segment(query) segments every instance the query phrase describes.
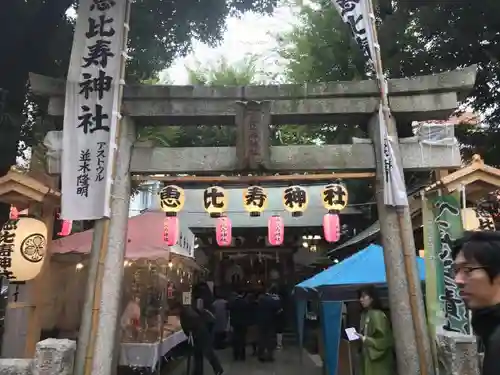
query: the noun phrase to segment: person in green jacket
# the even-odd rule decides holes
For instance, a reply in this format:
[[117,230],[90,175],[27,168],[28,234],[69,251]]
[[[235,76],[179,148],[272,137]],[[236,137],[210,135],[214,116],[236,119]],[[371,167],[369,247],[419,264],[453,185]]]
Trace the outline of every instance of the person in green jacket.
[[396,374],[394,362],[393,348],[394,342],[390,323],[386,315],[381,309],[381,305],[375,289],[372,285],[359,291],[359,300],[363,309],[361,320],[359,337],[361,341],[361,361],[360,365],[361,371],[361,375],[392,375]]

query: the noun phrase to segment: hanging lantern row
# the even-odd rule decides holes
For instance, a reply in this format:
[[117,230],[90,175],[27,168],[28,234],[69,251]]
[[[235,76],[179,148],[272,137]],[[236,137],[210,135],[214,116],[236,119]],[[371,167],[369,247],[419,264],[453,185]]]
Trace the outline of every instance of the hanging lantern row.
[[[293,217],[300,217],[307,208],[309,203],[309,194],[305,188],[297,185],[284,188],[282,198],[284,209],[291,213]],[[269,198],[266,188],[254,185],[247,188],[243,191],[243,208],[253,217],[257,217],[268,208]],[[185,202],[185,191],[181,187],[174,185],[167,185],[159,191],[160,207],[169,216],[175,216],[183,209]],[[348,202],[348,192],[345,186],[339,182],[325,186],[321,193],[321,198],[323,206],[331,213],[337,213],[345,208]],[[227,211],[228,205],[228,195],[224,188],[217,186],[213,186],[206,189],[203,194],[203,205],[206,212],[212,217],[216,218],[221,216]]]
[[[339,212],[347,206],[348,200],[348,191],[344,184],[337,182],[324,187],[321,193],[321,202],[328,212],[323,219],[324,239],[329,242],[336,242],[340,239],[341,231]],[[232,239],[232,227],[230,219],[225,214],[228,207],[228,196],[224,188],[217,186],[206,188],[203,194],[203,205],[206,212],[213,218],[217,218],[216,231],[217,243],[221,246],[230,246]],[[173,185],[167,185],[159,191],[160,206],[167,216],[165,223],[165,240],[170,247],[176,243],[179,232],[179,225],[177,214],[183,209],[185,202],[185,192],[181,187]],[[295,185],[284,189],[282,199],[285,210],[291,213],[292,217],[301,217],[307,208],[309,203],[309,196],[307,190],[301,186]],[[265,211],[268,206],[269,197],[266,190],[259,186],[249,186],[243,192],[243,206],[251,217],[258,217]],[[271,246],[280,246],[284,240],[284,223],[282,217],[274,215],[268,221],[268,238]]]
[[40,220],[30,217],[18,215],[16,219],[10,219],[3,225],[0,235],[0,275],[12,282],[22,282],[34,279],[40,272],[46,252],[48,231],[44,222]]

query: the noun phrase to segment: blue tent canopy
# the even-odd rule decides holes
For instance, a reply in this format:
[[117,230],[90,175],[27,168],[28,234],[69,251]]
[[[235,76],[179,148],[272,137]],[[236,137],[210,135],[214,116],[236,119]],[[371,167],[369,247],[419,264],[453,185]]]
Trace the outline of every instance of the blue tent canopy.
[[[329,300],[348,300],[356,297],[352,294],[362,285],[371,284],[381,287],[386,287],[386,276],[383,252],[383,247],[371,243],[368,247],[343,261],[296,285],[295,290],[298,296],[305,294],[303,293],[313,291],[321,294]],[[425,280],[425,268],[424,259],[417,257],[418,274],[421,281]]]

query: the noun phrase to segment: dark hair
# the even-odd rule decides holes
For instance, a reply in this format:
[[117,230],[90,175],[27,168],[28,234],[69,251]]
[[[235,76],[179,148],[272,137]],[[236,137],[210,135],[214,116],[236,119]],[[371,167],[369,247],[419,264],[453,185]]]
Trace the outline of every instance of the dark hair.
[[375,286],[371,285],[366,285],[368,286],[363,287],[358,290],[358,298],[361,298],[362,295],[366,295],[370,297],[372,299],[372,303],[371,307],[374,309],[379,309],[380,311],[382,307],[381,302],[376,289]]
[[495,231],[465,231],[463,236],[459,239],[455,241],[452,247],[452,258],[455,259],[460,251],[466,260],[470,262],[474,261],[484,267],[491,280],[500,274],[500,233]]
[[183,308],[183,306],[182,302],[178,299],[174,299],[169,302],[169,310],[171,311],[176,310],[180,309],[179,310]]
[[278,294],[278,286],[275,284],[273,284],[269,287],[268,292],[268,293],[273,294]]

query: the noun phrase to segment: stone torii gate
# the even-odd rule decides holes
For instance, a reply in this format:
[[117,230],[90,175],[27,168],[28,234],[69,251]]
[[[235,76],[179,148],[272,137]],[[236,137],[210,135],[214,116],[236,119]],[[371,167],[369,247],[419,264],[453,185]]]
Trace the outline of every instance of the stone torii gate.
[[[121,132],[130,135],[130,127],[177,125],[228,125],[237,127],[237,147],[154,148],[148,143],[135,144],[130,151],[126,146],[121,148],[118,163],[127,163],[117,169],[130,171],[121,178],[130,179],[130,175],[179,174],[213,175],[264,172],[268,173],[335,172],[330,178],[357,178],[356,173],[365,172],[364,177],[373,177],[377,171],[376,187],[378,209],[385,255],[393,329],[399,343],[396,347],[399,368],[403,368],[413,375],[418,373],[417,340],[423,337],[428,369],[421,369],[421,373],[433,374],[429,342],[427,336],[421,291],[417,287],[417,317],[410,307],[409,282],[405,269],[401,246],[405,235],[414,247],[408,210],[404,210],[405,228],[400,228],[395,210],[383,205],[381,153],[374,148],[371,139],[357,140],[353,144],[312,146],[270,146],[269,125],[325,123],[352,124],[368,124],[371,130],[378,128],[379,90],[375,81],[360,81],[297,85],[252,86],[236,87],[135,85],[125,87],[122,112],[126,117],[121,126],[127,128]],[[461,95],[472,89],[477,71],[474,66],[466,69],[435,75],[389,81],[390,105],[395,121],[420,121],[446,119],[455,111]],[[452,170],[461,166],[460,152],[457,145],[431,146],[413,138],[399,140],[403,168],[407,171]],[[61,118],[64,112],[65,81],[32,74],[30,78],[31,88],[35,94],[49,97],[48,115]],[[47,160],[50,174],[60,174],[62,132],[53,131],[46,134],[45,143],[48,149]],[[113,217],[126,211],[129,201],[125,199],[120,208],[116,207]],[[133,138],[120,140],[120,145],[129,145]],[[370,131],[375,142],[377,131]],[[412,261],[415,268],[415,253]],[[107,282],[120,282],[116,279]]]

